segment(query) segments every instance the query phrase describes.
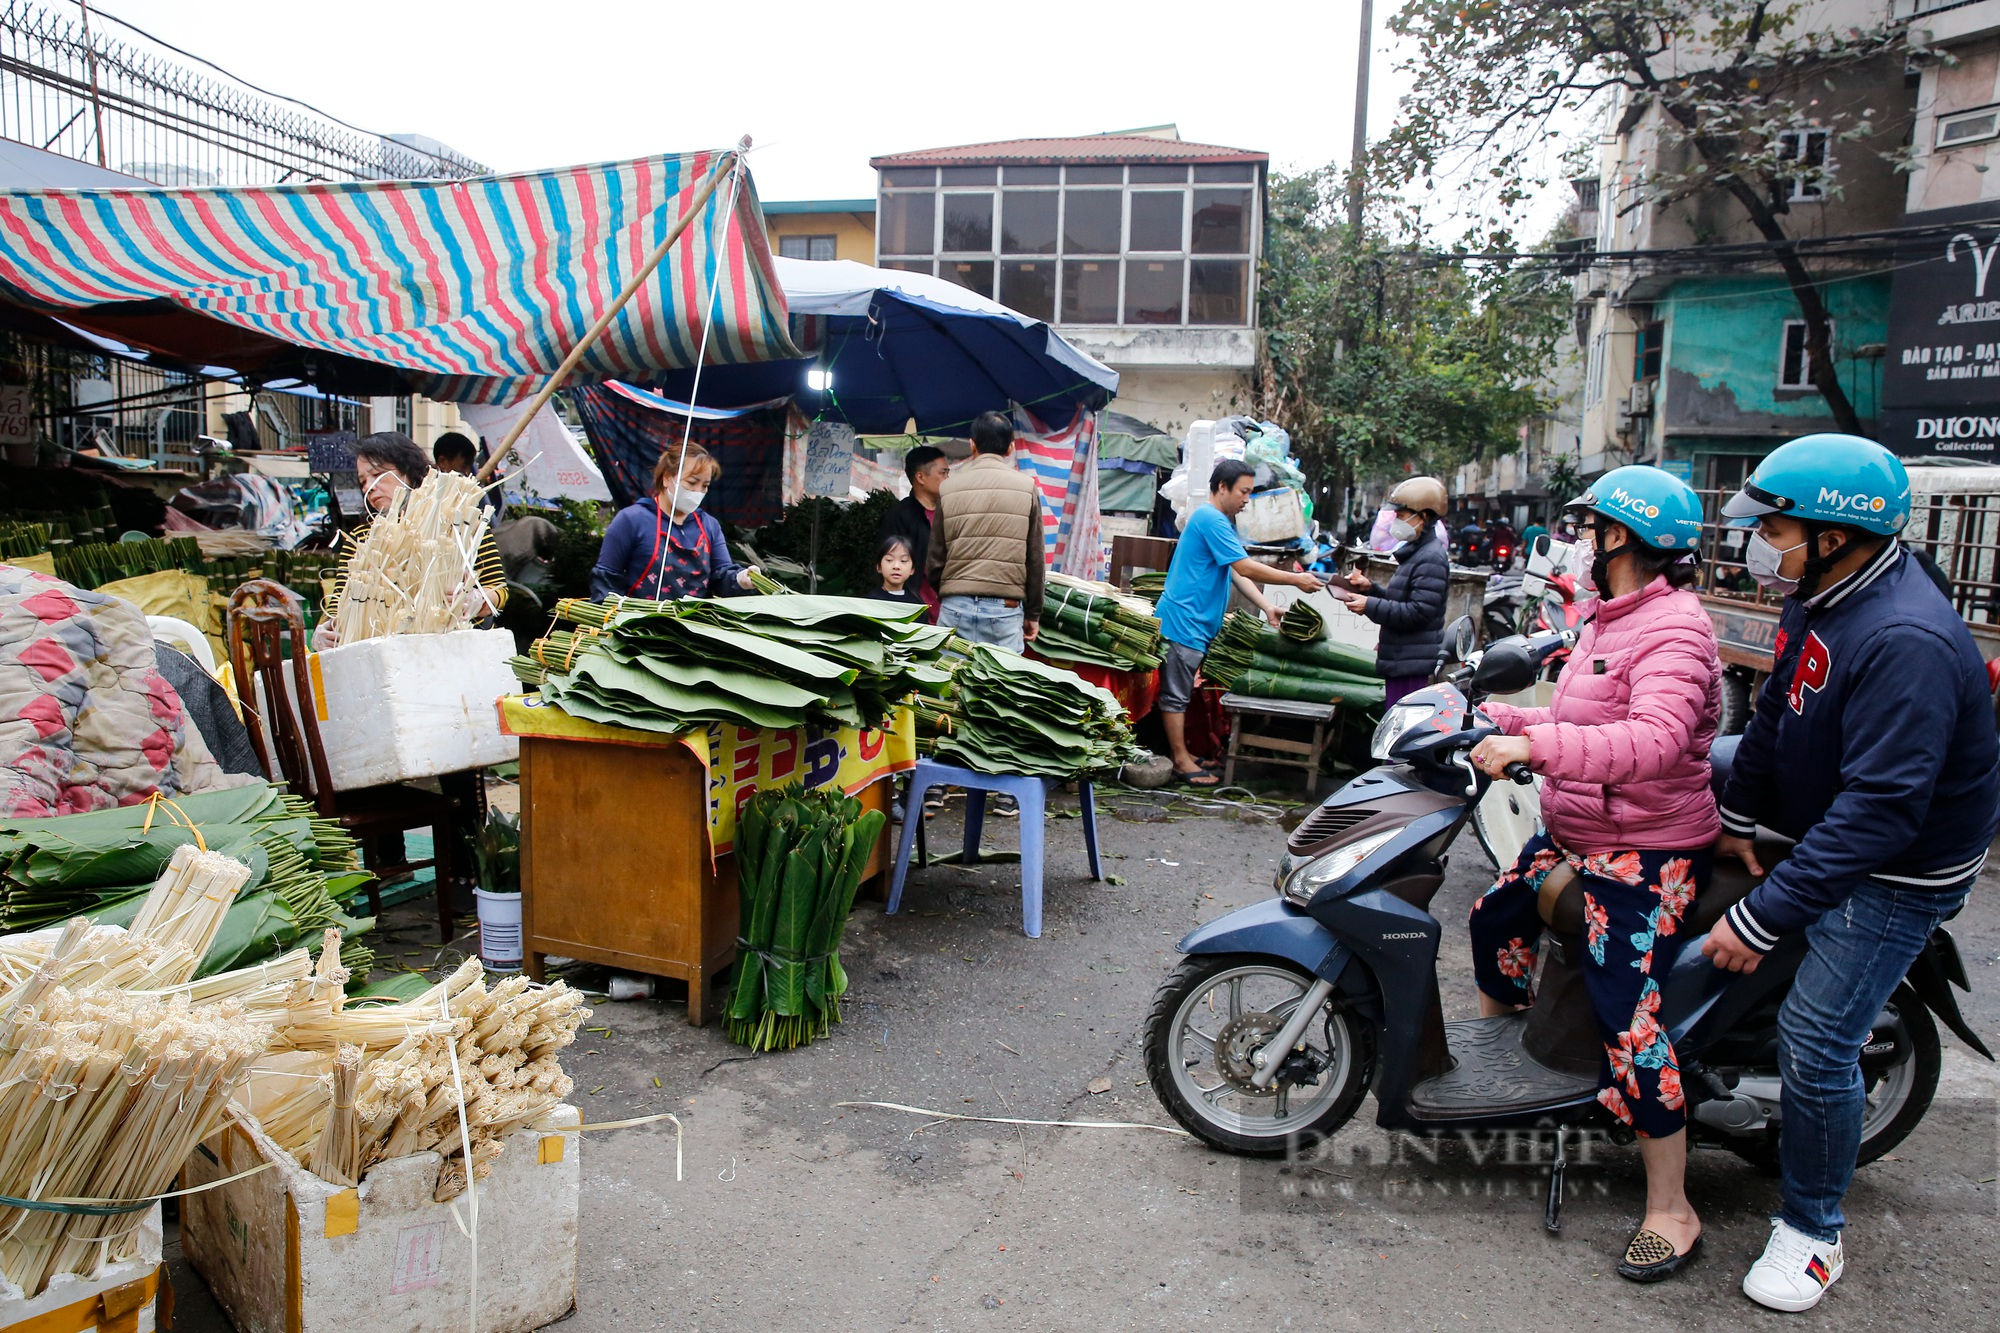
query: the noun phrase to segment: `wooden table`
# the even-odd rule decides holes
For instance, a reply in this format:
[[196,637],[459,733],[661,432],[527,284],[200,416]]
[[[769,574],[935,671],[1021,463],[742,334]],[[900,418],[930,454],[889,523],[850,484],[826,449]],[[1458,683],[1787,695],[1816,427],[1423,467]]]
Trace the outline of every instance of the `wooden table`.
[[[680,979],[688,984],[688,1020],[699,1027],[717,1014],[727,993],[714,990],[717,978],[734,964],[739,912],[736,859],[729,853],[710,861],[706,818],[707,778],[702,761],[685,745],[644,747],[524,735],[521,741],[522,873],[523,950],[529,975],[539,981],[548,955],[585,960],[628,972]],[[864,891],[880,896],[891,834],[885,829],[864,872]],[[885,778],[856,793],[864,808],[888,812],[892,783]]]

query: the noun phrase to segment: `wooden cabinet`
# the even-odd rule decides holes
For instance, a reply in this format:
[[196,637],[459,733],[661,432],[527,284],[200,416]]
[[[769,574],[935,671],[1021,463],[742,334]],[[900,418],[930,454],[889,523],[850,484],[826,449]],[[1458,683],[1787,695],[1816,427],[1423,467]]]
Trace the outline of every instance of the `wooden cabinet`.
[[[644,746],[526,736],[521,741],[523,947],[529,974],[540,981],[546,955],[570,957],[630,972],[680,979],[688,983],[688,1021],[700,1026],[720,1012],[717,979],[733,965],[738,924],[737,864],[730,853],[711,861],[707,841],[705,767],[686,745]],[[893,784],[884,778],[857,793],[865,809],[887,810]],[[892,835],[885,830],[864,873],[877,895]]]

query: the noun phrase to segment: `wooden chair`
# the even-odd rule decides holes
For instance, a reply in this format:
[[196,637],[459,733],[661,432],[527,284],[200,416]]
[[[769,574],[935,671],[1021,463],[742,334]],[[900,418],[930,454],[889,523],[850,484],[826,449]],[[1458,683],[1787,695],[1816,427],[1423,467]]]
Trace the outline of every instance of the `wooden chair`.
[[[449,895],[457,872],[459,807],[450,797],[401,783],[335,792],[317,723],[317,703],[308,663],[308,642],[297,596],[276,581],[258,579],[235,590],[228,607],[229,650],[250,738],[267,775],[313,803],[322,817],[336,820],[360,842],[366,867],[374,877],[366,887],[371,914],[380,916],[380,882],[427,867],[434,870],[441,944],[455,935]],[[384,863],[378,843],[388,835],[429,826],[435,854],[429,859]]]

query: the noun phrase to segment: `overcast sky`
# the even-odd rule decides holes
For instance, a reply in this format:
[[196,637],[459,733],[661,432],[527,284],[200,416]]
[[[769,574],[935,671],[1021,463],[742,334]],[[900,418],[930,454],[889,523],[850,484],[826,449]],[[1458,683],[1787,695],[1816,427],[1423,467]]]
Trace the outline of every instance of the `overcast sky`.
[[[299,98],[370,131],[426,133],[499,170],[525,169],[728,145],[747,132],[757,144],[752,170],[765,200],[872,196],[871,154],[1006,138],[1088,133],[1174,122],[1185,139],[1267,151],[1280,171],[1349,158],[1359,0],[1265,0],[1249,5],[1138,4],[1127,0],[1013,0],[991,5],[880,0],[851,3],[643,3],[638,0],[344,0],[307,6],[261,0],[106,0],[109,12],[264,87]],[[1382,23],[1394,0],[1378,2],[1370,130],[1387,129],[1402,86]]]

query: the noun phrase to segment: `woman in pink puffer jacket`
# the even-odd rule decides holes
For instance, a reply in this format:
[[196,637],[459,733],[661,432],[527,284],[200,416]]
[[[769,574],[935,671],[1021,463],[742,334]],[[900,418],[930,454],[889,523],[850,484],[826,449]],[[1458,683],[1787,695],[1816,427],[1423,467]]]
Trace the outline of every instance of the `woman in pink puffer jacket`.
[[1721,670],[1711,624],[1693,591],[1693,552],[1701,530],[1700,500],[1686,484],[1654,467],[1626,467],[1606,474],[1577,502],[1593,552],[1593,580],[1602,597],[1572,650],[1547,710],[1488,704],[1482,710],[1508,734],[1477,746],[1472,761],[1494,777],[1518,760],[1543,776],[1542,812],[1544,828],[1471,910],[1471,934],[1483,1014],[1502,1014],[1533,1002],[1534,952],[1542,931],[1536,897],[1549,872],[1565,862],[1581,876],[1586,909],[1585,978],[1604,1041],[1599,1101],[1639,1135],[1648,1173],[1648,1211],[1617,1271],[1636,1281],[1656,1281],[1678,1270],[1693,1254],[1702,1228],[1684,1194],[1686,1104],[1672,1044],[1657,1020],[1660,986],[1684,940],[1679,924],[1706,879],[1720,820],[1709,787],[1708,752],[1717,727]]

